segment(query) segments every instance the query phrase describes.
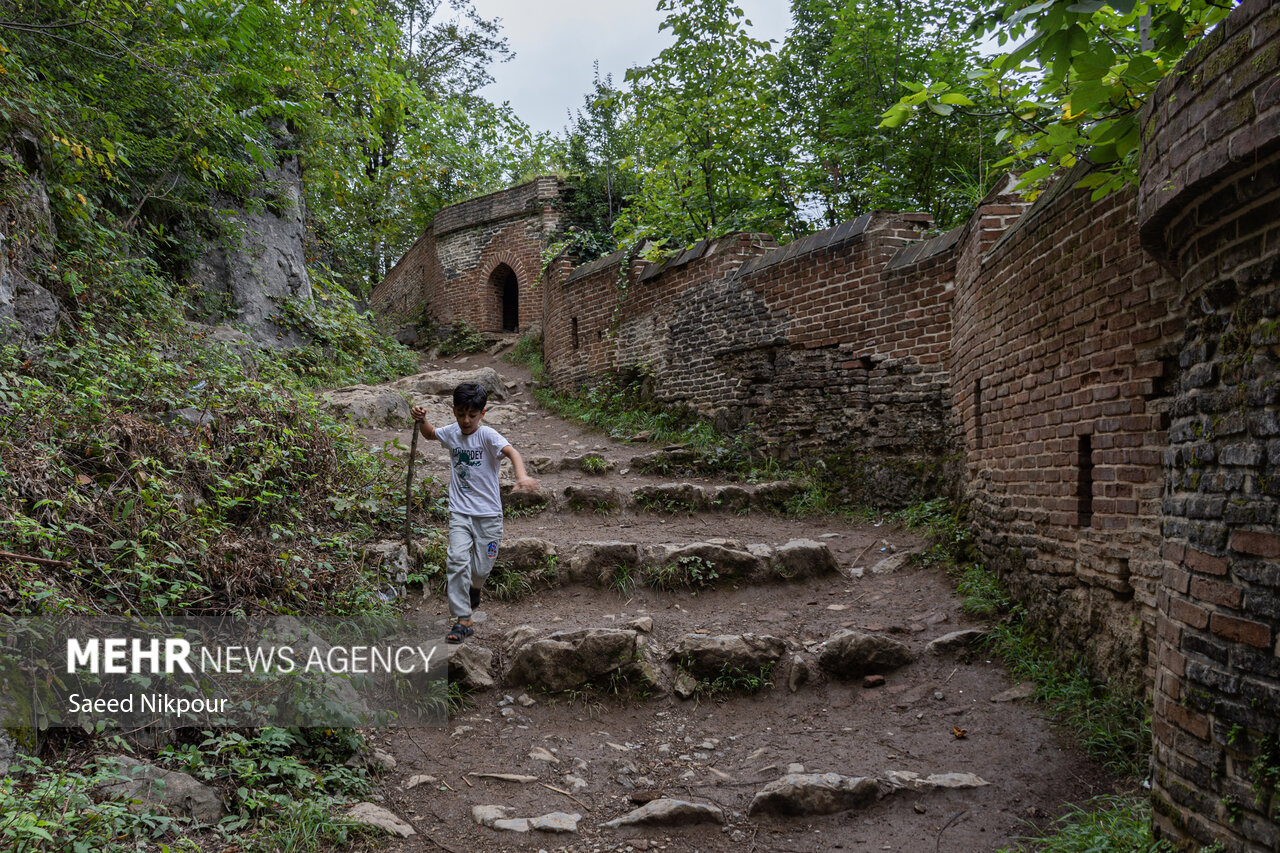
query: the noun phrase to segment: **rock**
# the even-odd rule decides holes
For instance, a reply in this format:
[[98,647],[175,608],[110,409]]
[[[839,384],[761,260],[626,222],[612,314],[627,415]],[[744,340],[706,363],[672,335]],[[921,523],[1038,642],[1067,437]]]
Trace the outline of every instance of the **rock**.
[[773,814],[788,816],[824,815],[862,807],[874,803],[879,795],[879,785],[875,779],[864,777],[848,777],[833,773],[821,774],[788,774],[769,784],[755,794],[748,808],[748,815]]
[[401,392],[379,386],[354,385],[326,392],[321,395],[328,405],[359,425],[369,427],[407,428],[411,423],[410,404]]
[[588,788],[589,786],[586,780],[574,774],[567,774],[562,778],[572,793],[578,793]]
[[799,655],[793,655],[788,675],[788,687],[791,693],[797,692],[800,686],[809,681],[811,677],[811,672],[810,667],[804,658]]
[[912,655],[908,646],[902,643],[882,636],[857,632],[850,630],[843,630],[830,637],[819,658],[819,666],[829,674],[841,678],[854,678],[871,673],[880,673],[898,668],[912,662]]
[[512,653],[514,650],[538,637],[542,633],[536,627],[528,625],[521,625],[513,628],[507,631],[504,637],[504,648],[508,654]]
[[494,687],[496,683],[492,673],[493,652],[473,642],[447,645],[448,676],[450,681],[454,681],[471,690],[486,690]]
[[568,578],[573,581],[596,583],[603,583],[618,569],[622,567],[637,569],[640,564],[639,547],[634,543],[606,541],[602,542],[581,542],[569,552],[566,562]]
[[883,675],[875,674],[865,675],[863,679],[863,688],[874,688],[883,686],[885,683],[885,678]]
[[700,560],[711,566],[721,580],[758,576],[765,566],[759,557],[744,548],[739,542],[723,539],[712,539],[705,542],[679,546],[661,545],[651,546],[643,550],[643,562],[650,566],[679,565],[685,561]]
[[763,509],[778,511],[784,510],[788,501],[803,491],[803,487],[790,481],[776,481],[757,485],[754,490],[753,498],[756,505]]
[[526,468],[530,474],[544,474],[556,470],[558,466],[555,460],[548,456],[542,455],[536,455],[526,458]]
[[559,763],[559,758],[543,747],[535,747],[530,752],[528,756],[531,760],[549,763]]
[[688,634],[681,638],[668,656],[669,660],[675,661],[697,678],[714,679],[727,669],[752,673],[771,668],[781,657],[786,650],[785,641],[778,637],[752,634],[711,636],[696,634]]
[[562,458],[561,467],[565,470],[578,470],[592,475],[613,471],[618,464],[597,453],[589,453],[582,455],[567,455]]
[[952,789],[975,788],[991,784],[982,778],[970,773],[955,773],[933,774],[923,778],[916,772],[891,770],[885,772],[884,779],[888,787],[894,790],[908,789],[917,790],[938,789],[943,788]]
[[490,827],[496,830],[526,833],[530,830],[529,820],[525,818],[516,818],[512,819],[501,819],[495,820]]
[[413,775],[408,781],[405,786],[405,790],[410,790],[424,784],[434,784],[439,781],[436,777],[429,775]]
[[515,701],[523,707],[531,707],[538,703],[526,693],[522,693]]
[[871,567],[872,574],[891,574],[902,569],[909,565],[914,557],[916,552],[912,551],[907,551],[894,554],[880,560]]
[[[219,319],[229,313],[231,320],[248,328],[250,335],[258,342],[272,347],[302,344],[302,336],[288,328],[275,325],[270,318],[278,315],[280,303],[292,301],[311,302],[313,293],[306,262],[303,192],[300,163],[297,156],[280,156],[267,172],[256,194],[259,204],[246,206],[243,200],[223,196],[213,200],[216,207],[225,208],[225,222],[220,238],[203,243],[202,254],[191,265],[189,279],[203,293],[190,304],[207,304],[206,317]],[[281,139],[278,146],[286,150],[294,144],[290,139]]]
[[641,659],[641,649],[636,631],[611,629],[585,629],[571,632],[557,632],[545,638],[527,642],[512,653],[505,676],[508,682],[535,686],[547,691],[561,691],[581,686],[592,681],[605,679],[612,674],[644,676],[637,670],[636,662]]
[[554,833],[576,833],[578,823],[581,819],[581,815],[575,813],[553,812],[529,819],[529,826],[532,830]]
[[652,633],[654,624],[652,617],[645,616],[635,618],[623,623],[621,627],[638,631],[638,632],[647,634]]
[[346,817],[356,822],[383,830],[389,835],[395,835],[406,839],[416,834],[415,829],[393,813],[381,807],[369,802],[356,803],[346,814]]
[[685,699],[689,699],[696,693],[697,685],[697,681],[693,676],[683,669],[679,669],[676,675],[672,686],[672,690],[678,698]]
[[445,397],[447,403],[451,405],[452,395],[456,386],[465,382],[473,382],[484,387],[491,402],[505,400],[507,395],[506,385],[496,370],[487,367],[468,371],[458,370],[441,370],[425,372],[402,378],[388,384],[389,388],[407,393],[416,398],[420,396],[436,396]]
[[382,749],[372,748],[366,751],[361,751],[354,754],[345,762],[345,766],[355,768],[364,767],[376,774],[381,774],[393,772],[397,765],[396,759]]
[[631,496],[634,503],[641,508],[651,511],[695,511],[707,505],[705,491],[699,486],[689,483],[664,483],[662,484],[640,486],[632,490]]
[[136,801],[130,810],[145,811],[149,807],[159,807],[176,816],[186,817],[200,824],[216,824],[226,813],[220,794],[213,788],[203,784],[190,775],[157,767],[126,756],[111,756],[100,759],[100,763],[121,780],[101,786],[99,790],[107,797]]
[[623,497],[617,490],[604,486],[582,486],[572,485],[565,488],[563,493],[565,498],[566,504],[571,511],[608,514],[620,509],[623,503]]
[[988,632],[982,629],[967,629],[949,633],[935,639],[927,644],[926,652],[932,655],[941,655],[971,646],[979,640],[987,636]]
[[772,555],[771,576],[787,579],[797,579],[814,577],[837,572],[839,567],[834,555],[826,544],[806,539],[795,539],[775,548]]
[[1036,692],[1036,686],[1034,682],[1030,681],[1023,681],[1011,688],[996,695],[991,697],[990,701],[999,703],[1015,701],[1033,698]]
[[725,485],[716,488],[712,494],[710,501],[711,505],[718,509],[734,512],[740,512],[750,508],[752,500],[752,493],[741,486]]
[[498,563],[518,571],[534,571],[545,567],[551,559],[555,558],[557,552],[554,544],[546,539],[530,537],[503,541]]
[[643,806],[609,822],[602,824],[603,828],[615,829],[626,826],[681,826],[702,823],[713,823],[722,824],[726,822],[723,810],[713,805],[663,798],[650,801]]

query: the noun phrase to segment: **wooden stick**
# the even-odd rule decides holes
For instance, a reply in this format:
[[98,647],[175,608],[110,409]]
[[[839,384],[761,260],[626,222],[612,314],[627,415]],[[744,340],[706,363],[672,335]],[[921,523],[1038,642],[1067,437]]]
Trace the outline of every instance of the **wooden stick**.
[[75,565],[69,562],[44,558],[35,557],[4,551],[0,551],[0,558],[6,558],[18,561],[29,562],[42,565],[72,567]]
[[567,791],[545,783],[538,783],[543,787],[563,795],[569,798],[580,805],[586,810],[590,811],[591,807]]
[[416,460],[416,451],[420,429],[419,422],[413,421],[412,435],[406,483],[406,498],[405,511],[406,515],[404,527],[404,544],[408,554],[411,550],[411,521],[412,485]]

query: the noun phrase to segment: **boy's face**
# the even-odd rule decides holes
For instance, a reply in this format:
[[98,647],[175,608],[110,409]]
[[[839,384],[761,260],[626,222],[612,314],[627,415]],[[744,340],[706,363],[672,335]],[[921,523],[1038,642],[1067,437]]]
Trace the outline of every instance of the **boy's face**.
[[470,409],[454,406],[453,411],[456,419],[461,431],[463,435],[471,435],[477,430],[487,409],[481,408]]

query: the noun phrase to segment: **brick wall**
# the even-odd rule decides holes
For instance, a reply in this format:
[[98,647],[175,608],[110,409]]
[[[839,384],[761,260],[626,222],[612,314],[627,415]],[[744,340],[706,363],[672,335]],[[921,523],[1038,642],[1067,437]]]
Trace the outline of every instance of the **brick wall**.
[[900,504],[940,487],[941,462],[948,449],[948,364],[954,248],[960,232],[922,244],[921,232],[930,223],[924,215],[876,213],[778,248],[767,235],[741,234],[699,244],[662,265],[635,264],[621,253],[579,268],[546,290],[544,352],[553,384],[563,391],[611,370],[649,375],[658,402],[692,406],[728,432],[754,423],[754,432],[784,460],[806,455],[843,455],[851,497],[887,505]]
[[[464,320],[479,331],[501,332],[514,318],[519,330],[542,324],[542,296],[537,287],[542,265],[541,254],[558,226],[559,216],[554,203],[563,187],[555,177],[543,177],[522,185],[441,209],[423,235],[371,293],[371,303],[379,314],[398,322],[413,320],[424,314],[437,325],[445,326]],[[515,275],[515,294],[503,291],[508,275]],[[504,300],[514,295],[517,306],[504,308]]]
[[1180,281],[1178,306],[1188,319],[1177,355],[1176,394],[1164,463],[1164,581],[1159,600],[1159,662],[1155,679],[1153,789],[1157,834],[1187,848],[1219,841],[1228,852],[1280,850],[1276,781],[1280,776],[1280,417],[1280,26],[1280,6],[1255,0],[1239,6],[1157,90],[1145,114],[1139,219],[1145,244]]
[[1157,590],[1162,573],[1160,552],[1161,460],[1169,398],[1162,376],[1181,330],[1174,283],[1142,250],[1135,227],[1132,194],[1090,203],[1088,190],[1071,190],[1081,174],[1064,177],[989,247],[966,253],[956,292],[953,384],[955,405],[964,432],[966,497],[986,562],[999,571],[1033,620],[1055,637],[1059,646],[1083,654],[1093,669],[1136,685],[1147,683],[1153,658]]

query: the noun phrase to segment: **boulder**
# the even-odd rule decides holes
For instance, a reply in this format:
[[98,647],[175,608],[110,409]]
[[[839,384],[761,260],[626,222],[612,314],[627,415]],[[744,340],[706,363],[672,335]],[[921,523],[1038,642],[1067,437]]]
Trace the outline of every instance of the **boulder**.
[[[410,404],[402,393],[383,386],[354,385],[326,392],[322,396],[328,405],[359,425],[369,427],[407,428],[411,423]],[[420,439],[419,444],[420,451],[424,440]]]
[[725,817],[723,811],[714,805],[664,798],[652,800],[652,801],[618,818],[602,824],[603,828],[615,829],[630,826],[681,826],[702,823],[725,824]]
[[151,807],[158,807],[173,815],[188,818],[199,824],[215,824],[227,813],[221,797],[216,789],[201,783],[188,774],[164,769],[126,756],[110,756],[100,760],[100,765],[119,777],[120,781],[102,785],[99,790],[107,797],[136,801],[130,808],[135,811],[144,811]]
[[573,547],[565,561],[569,580],[583,582],[602,583],[621,567],[638,568],[641,563],[639,548],[635,543],[611,541],[582,542]]
[[788,481],[777,481],[757,485],[754,490],[753,498],[755,505],[765,510],[780,511],[785,509],[788,501],[803,491],[803,487],[798,484]]
[[667,657],[698,678],[712,679],[727,670],[755,673],[772,667],[786,651],[785,641],[778,637],[751,634],[714,636],[695,634],[688,634],[680,639]]
[[748,808],[749,815],[770,814],[790,816],[826,815],[871,805],[879,798],[880,784],[872,777],[849,777],[834,773],[818,774],[786,774],[768,785],[755,794]]
[[535,537],[528,537],[503,541],[499,561],[502,565],[518,571],[533,571],[543,568],[556,554],[556,547],[551,541]]
[[683,545],[658,545],[650,546],[644,550],[642,562],[647,565],[662,566],[690,559],[700,559],[711,566],[720,579],[746,578],[760,574],[765,564],[757,555],[746,549],[738,541],[723,539],[711,539],[706,542]]
[[447,645],[448,678],[452,682],[456,682],[469,690],[484,690],[494,687],[496,683],[492,673],[493,652],[472,642]]
[[814,577],[837,572],[839,568],[834,555],[826,544],[807,539],[794,539],[773,549],[770,571],[773,576],[788,579],[798,579]]
[[690,483],[662,483],[664,484],[640,486],[632,490],[632,499],[635,504],[644,509],[654,511],[693,511],[706,507],[706,493],[701,487]]
[[464,370],[441,370],[425,372],[402,378],[388,384],[389,388],[407,393],[414,397],[425,396],[439,396],[446,397],[450,407],[453,393],[457,385],[467,382],[473,382],[485,388],[490,402],[505,400],[507,395],[506,385],[501,376],[495,369],[486,367],[468,371]]
[[735,512],[741,512],[749,509],[752,502],[752,495],[750,491],[743,487],[732,485],[724,485],[716,488],[712,494],[710,501],[711,505],[718,509]]
[[846,630],[841,630],[831,637],[819,657],[819,666],[830,675],[840,678],[857,678],[867,674],[890,671],[910,663],[913,657],[909,647],[898,641],[878,635]]
[[576,512],[609,513],[621,508],[623,501],[623,497],[617,490],[603,486],[569,486],[564,489],[564,496],[569,509]]
[[558,632],[542,639],[532,640],[521,645],[512,652],[505,676],[507,682],[534,686],[549,691],[567,690],[607,678],[613,674],[642,676],[636,665],[642,656],[637,631],[609,629],[584,629],[570,632]]

